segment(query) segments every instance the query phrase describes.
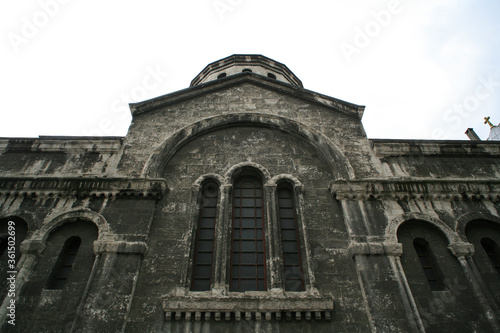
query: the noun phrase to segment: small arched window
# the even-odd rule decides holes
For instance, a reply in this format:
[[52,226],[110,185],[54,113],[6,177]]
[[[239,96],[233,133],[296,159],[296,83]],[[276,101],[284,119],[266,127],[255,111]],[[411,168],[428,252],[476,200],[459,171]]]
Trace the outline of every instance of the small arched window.
[[191,286],[191,291],[206,291],[210,290],[212,278],[213,254],[215,235],[216,214],[219,190],[217,182],[209,181],[203,184],[196,240],[194,253],[193,270]]
[[218,75],[217,78],[217,79],[221,79],[226,77],[228,75],[226,73],[222,73]]
[[295,208],[293,189],[291,185],[287,183],[279,184],[278,191],[278,208],[279,222],[281,233],[281,241],[283,256],[283,268],[285,291],[304,291],[304,281],[302,269],[302,264],[298,229]]
[[489,238],[484,238],[482,239],[481,240],[481,244],[496,271],[500,274],[500,258],[498,246],[495,241]]
[[272,79],[276,79],[276,75],[272,74],[273,73],[268,73],[267,76]]
[[249,72],[247,73],[252,73],[252,70],[247,68],[248,69],[243,69],[242,72],[244,73]]
[[71,272],[74,263],[76,258],[77,253],[81,243],[81,238],[75,236],[68,239],[65,243],[53,269],[51,278],[49,279],[48,289],[62,289],[66,283]]
[[266,279],[265,246],[264,241],[263,188],[261,181],[257,177],[248,175],[239,178],[235,183],[233,193],[233,213],[232,236],[231,263],[230,276],[231,274],[230,287],[230,291],[263,291],[267,290]]
[[431,289],[433,291],[443,290],[443,283],[440,277],[437,266],[430,249],[428,243],[423,239],[418,238],[414,240],[413,244],[423,271]]

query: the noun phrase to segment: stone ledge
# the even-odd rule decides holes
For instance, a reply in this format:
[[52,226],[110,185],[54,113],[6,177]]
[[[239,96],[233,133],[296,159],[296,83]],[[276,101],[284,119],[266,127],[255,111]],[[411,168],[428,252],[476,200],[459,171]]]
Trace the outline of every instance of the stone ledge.
[[453,254],[457,257],[466,256],[473,256],[474,254],[474,245],[469,243],[461,242],[454,242],[456,243],[451,243],[448,247]]
[[500,180],[496,179],[473,180],[461,179],[437,179],[433,180],[425,179],[392,179],[388,180],[378,179],[370,179],[368,180],[336,181],[331,181],[329,189],[333,196],[338,200],[378,200],[382,199],[405,200],[413,200],[417,199],[430,200],[489,200],[496,201],[500,200]]
[[388,255],[399,256],[403,253],[403,249],[402,244],[393,242],[351,242],[348,249],[348,252],[351,257],[355,255]]
[[500,152],[498,148],[500,144],[500,141],[480,141],[458,140],[416,140],[394,139],[370,139],[370,144],[376,156],[382,158],[408,156],[443,156],[466,157],[498,157]]
[[94,241],[94,253],[117,253],[138,254],[144,254],[147,249],[146,243],[142,242],[113,241]]
[[159,199],[167,190],[166,179],[155,179],[139,178],[135,179],[123,178],[83,177],[0,177],[0,196],[7,196],[40,197],[61,197],[71,195],[79,198],[94,197],[142,198]]
[[196,321],[213,319],[217,321],[223,319],[227,321],[232,320],[260,320],[264,318],[269,321],[274,319],[279,320],[283,319],[290,320],[303,320],[320,319],[330,320],[332,312],[334,308],[333,297],[325,297],[304,295],[276,297],[272,296],[251,296],[243,294],[236,296],[168,296],[163,298],[162,303],[166,319],[185,320],[189,320],[193,319]]
[[89,137],[67,136],[41,136],[37,138],[0,138],[0,153],[8,152],[24,152],[63,153],[72,153],[76,154],[87,153],[98,153],[111,154],[118,153],[123,143],[124,137]]

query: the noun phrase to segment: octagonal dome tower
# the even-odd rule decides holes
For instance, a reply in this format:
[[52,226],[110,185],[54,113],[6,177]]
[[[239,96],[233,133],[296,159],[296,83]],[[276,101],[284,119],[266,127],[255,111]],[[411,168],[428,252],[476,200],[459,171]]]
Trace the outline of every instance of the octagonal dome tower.
[[296,86],[303,87],[302,83],[298,77],[285,65],[261,55],[233,55],[214,62],[206,66],[191,82],[191,87],[211,81],[224,78],[231,75],[248,72],[263,76]]

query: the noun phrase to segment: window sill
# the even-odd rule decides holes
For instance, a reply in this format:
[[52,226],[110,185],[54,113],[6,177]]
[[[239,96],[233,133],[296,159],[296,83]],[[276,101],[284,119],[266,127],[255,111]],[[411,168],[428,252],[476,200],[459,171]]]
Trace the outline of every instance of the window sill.
[[283,319],[310,320],[331,319],[331,313],[334,308],[333,297],[327,296],[310,295],[304,292],[296,293],[250,292],[243,293],[231,293],[226,296],[201,293],[173,296],[163,296],[162,304],[167,320],[189,320],[193,319],[196,321],[213,319],[217,321],[223,320],[259,320],[264,317],[267,321]]

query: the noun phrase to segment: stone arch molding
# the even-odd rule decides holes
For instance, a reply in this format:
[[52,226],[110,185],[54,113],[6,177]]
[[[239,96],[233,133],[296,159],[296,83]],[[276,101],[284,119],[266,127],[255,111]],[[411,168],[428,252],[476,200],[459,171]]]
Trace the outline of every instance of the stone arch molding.
[[256,163],[252,162],[243,162],[235,165],[230,168],[226,173],[224,177],[225,185],[229,185],[233,183],[234,177],[235,172],[244,168],[252,168],[260,172],[263,178],[263,183],[265,184],[271,177],[271,175],[269,171],[264,167]]
[[456,232],[463,242],[468,242],[465,232],[466,227],[468,223],[473,221],[480,220],[484,220],[495,223],[500,228],[500,217],[491,214],[478,212],[471,213],[467,213],[458,218],[456,226]]
[[302,188],[303,186],[301,182],[295,177],[293,175],[287,174],[280,174],[275,176],[271,179],[269,181],[266,185],[271,186],[277,186],[279,182],[283,181],[287,181],[293,183],[294,187],[297,188]]
[[64,213],[57,216],[46,223],[39,229],[34,233],[30,239],[32,241],[38,241],[45,242],[51,233],[53,231],[59,227],[67,223],[71,223],[70,220],[75,218],[82,219],[92,222],[95,224],[98,230],[98,240],[102,240],[112,232],[107,221],[102,215],[92,211],[88,209],[82,209]]
[[445,235],[448,240],[449,244],[460,242],[460,240],[456,232],[451,228],[447,224],[440,220],[427,215],[426,214],[414,212],[415,213],[406,213],[399,216],[390,221],[385,231],[385,235],[386,241],[391,242],[398,243],[397,235],[397,231],[400,226],[405,222],[413,220],[420,220],[431,224],[436,227]]
[[301,189],[303,185],[295,176],[288,174],[280,174],[272,177],[269,171],[264,167],[256,163],[250,162],[243,162],[230,167],[223,177],[217,174],[206,174],[199,177],[192,185],[194,189],[200,188],[203,182],[209,179],[214,180],[218,182],[219,186],[231,186],[233,182],[234,178],[234,173],[239,170],[243,168],[248,167],[253,168],[257,170],[263,175],[264,179],[264,186],[277,186],[278,182],[284,181],[291,182],[295,188]]
[[282,131],[299,137],[315,147],[328,164],[332,173],[336,179],[350,180],[355,178],[354,170],[347,159],[338,147],[327,137],[323,134],[312,129],[305,125],[289,119],[277,116],[264,114],[254,113],[250,114],[244,113],[239,114],[229,114],[211,117],[198,121],[183,128],[178,131],[165,140],[155,152],[151,154],[142,171],[141,177],[157,178],[162,176],[162,172],[172,157],[179,149],[190,141],[207,133],[220,129],[235,126],[248,125],[265,127]]
[[201,188],[202,183],[208,179],[215,180],[219,185],[220,186],[224,184],[224,178],[221,176],[217,174],[206,174],[201,176],[193,183],[193,187],[196,188]]

